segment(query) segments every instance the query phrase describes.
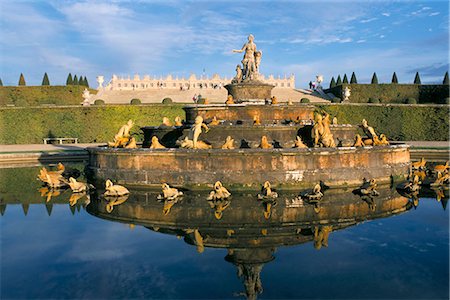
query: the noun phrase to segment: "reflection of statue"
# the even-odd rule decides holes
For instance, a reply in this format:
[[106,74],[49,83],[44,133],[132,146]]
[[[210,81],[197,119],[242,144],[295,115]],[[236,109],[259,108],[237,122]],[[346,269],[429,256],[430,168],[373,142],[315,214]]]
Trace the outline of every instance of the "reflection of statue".
[[87,191],[89,188],[93,188],[93,186],[86,183],[76,181],[76,179],[72,177],[70,177],[69,180],[69,185],[71,189],[74,193],[78,193]]
[[332,231],[332,227],[331,225],[327,225],[325,226],[321,226],[320,228],[317,226],[314,227],[314,248],[318,250],[320,250],[322,246],[327,247],[328,247],[328,241],[329,235]]
[[108,179],[105,184],[105,189],[104,196],[121,196],[129,194],[129,190],[124,187],[120,185],[115,185]]
[[106,205],[106,210],[109,214],[110,213],[113,211],[114,207],[119,205],[122,204],[128,200],[129,195],[127,194],[118,196],[114,195],[110,195],[112,196],[105,195],[105,199],[109,202]]
[[[253,43],[254,39],[253,35],[250,34],[248,37],[248,41],[247,43],[243,45],[242,49],[238,50],[233,50],[233,52],[241,53],[245,51],[244,56],[242,61],[243,69],[243,80],[254,80],[258,79],[258,73],[256,64],[256,60],[255,56],[257,51],[256,44]],[[259,56],[259,60],[260,58],[260,54],[256,54]],[[259,61],[258,63],[258,68],[259,66]]]
[[227,208],[228,208],[231,203],[231,201],[224,199],[221,199],[217,200],[209,200],[208,202],[211,208],[214,209],[214,214],[215,218],[219,220],[221,219],[223,215],[223,211]]

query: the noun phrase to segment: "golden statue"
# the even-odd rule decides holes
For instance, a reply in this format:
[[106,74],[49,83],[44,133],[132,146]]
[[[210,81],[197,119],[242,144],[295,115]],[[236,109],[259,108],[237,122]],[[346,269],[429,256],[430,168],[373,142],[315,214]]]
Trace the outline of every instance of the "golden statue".
[[355,140],[352,146],[355,147],[363,147],[366,145],[363,142],[362,137],[358,134],[355,135]]
[[168,215],[170,212],[172,207],[177,203],[178,203],[178,199],[175,199],[171,200],[164,200],[163,211],[163,215]]
[[214,185],[214,190],[210,192],[209,196],[208,196],[207,200],[215,200],[226,199],[230,197],[231,195],[231,193],[224,187],[220,181],[217,181]]
[[323,193],[321,192],[321,188],[320,183],[318,184],[316,184],[312,190],[308,191],[305,192],[301,194],[301,197],[309,201],[318,201],[323,197]]
[[269,181],[265,181],[261,189],[261,193],[257,195],[257,197],[259,200],[268,199],[274,199],[278,197],[278,196],[277,192],[273,191],[272,191],[270,182]]
[[426,163],[426,161],[423,156],[420,161],[417,162],[413,162],[411,165],[412,169],[414,170],[418,170],[425,169]]
[[76,193],[85,192],[89,189],[91,188],[95,188],[91,185],[86,183],[80,182],[78,182],[75,178],[71,177],[69,179],[69,183],[68,183],[72,191],[72,192]]
[[195,119],[194,125],[192,127],[190,133],[190,138],[193,142],[193,148],[195,149],[199,148],[198,147],[197,143],[199,135],[202,133],[202,128],[204,128],[206,133],[207,131],[208,133],[209,129],[207,125],[203,123],[203,119],[201,116],[197,116]]
[[253,120],[253,125],[260,126],[258,125],[262,125],[261,124],[260,120],[259,115],[254,115]]
[[188,137],[184,137],[186,138],[180,142],[177,142],[177,144],[179,144],[181,148],[192,149],[212,149],[212,145],[210,145],[202,141],[197,141],[196,146],[196,148],[194,148],[194,144],[193,141],[188,139]]
[[271,99],[271,103],[272,105],[277,104],[278,104],[278,101],[276,97],[274,96],[272,96]]
[[434,167],[434,171],[435,173],[442,172],[440,173],[448,172],[449,168],[449,161],[446,161],[445,165],[437,165]]
[[294,143],[294,148],[308,148],[303,142],[300,136],[296,136],[296,139]]
[[293,104],[292,100],[290,99],[288,99],[287,104],[288,106],[292,106]]
[[217,119],[215,115],[212,120],[208,125],[211,126],[216,126],[220,124],[220,120]]
[[158,195],[157,198],[159,200],[172,200],[183,195],[183,192],[179,191],[175,188],[170,187],[167,183],[163,183],[162,186],[162,194]]
[[366,180],[364,177],[363,182],[363,183],[356,191],[357,193],[363,196],[378,196],[379,194],[375,189],[375,188],[377,185],[376,180],[374,179]]
[[437,172],[437,177],[435,181],[430,185],[435,186],[437,186],[448,185],[450,181],[450,177],[448,172],[445,172],[444,174],[440,172]]
[[164,149],[167,147],[165,147],[161,144],[160,143],[157,136],[153,136],[151,140],[151,144],[150,149]]
[[175,119],[175,126],[178,127],[183,126],[182,119],[178,116],[176,116]]
[[385,134],[380,134],[380,144],[383,145],[390,145],[390,144]]
[[377,135],[372,127],[369,126],[366,119],[363,119],[362,121],[362,125],[361,125],[364,132],[368,137],[368,138],[372,139]]
[[324,115],[320,114],[315,114],[315,123],[312,130],[312,135],[314,139],[314,145],[317,147],[336,147],[333,136],[330,129],[330,116],[328,113],[324,113]]
[[225,104],[229,105],[230,104],[235,104],[234,101],[233,97],[232,95],[228,95]]
[[104,196],[121,196],[129,194],[129,190],[124,187],[120,185],[115,185],[108,179],[105,184],[105,189]]
[[58,163],[57,167],[57,171],[48,171],[44,166],[40,171],[40,172],[38,176],[38,179],[45,183],[48,186],[52,188],[56,188],[65,186],[69,183],[67,181],[62,175],[65,170],[65,166],[63,164],[59,163]]
[[126,124],[121,127],[118,132],[114,137],[114,138],[113,142],[108,142],[108,146],[110,147],[117,148],[125,147],[129,142],[130,138],[130,131],[134,124],[132,120],[129,120]]
[[334,125],[338,125],[338,120],[336,116],[334,118],[333,116],[332,123]]
[[265,135],[261,137],[261,143],[258,147],[258,148],[265,149],[270,149],[274,147],[268,142],[267,135],[266,137]]
[[130,137],[128,142],[125,146],[124,148],[129,149],[135,149],[137,148],[136,139],[134,137]]
[[234,144],[234,139],[231,138],[231,136],[227,136],[225,143],[222,145],[221,149],[235,149]]

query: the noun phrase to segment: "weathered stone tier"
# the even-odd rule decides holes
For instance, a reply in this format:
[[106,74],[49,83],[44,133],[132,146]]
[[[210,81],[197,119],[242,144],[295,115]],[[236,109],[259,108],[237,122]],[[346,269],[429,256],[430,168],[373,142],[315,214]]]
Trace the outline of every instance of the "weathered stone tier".
[[[226,121],[223,125],[211,126],[209,132],[201,134],[201,140],[210,144],[215,148],[220,148],[223,144],[227,136],[231,136],[235,141],[236,148],[254,148],[258,146],[263,135],[267,136],[269,141],[276,148],[292,148],[296,135],[302,137],[303,142],[312,147],[311,133],[312,125],[261,125],[257,126],[249,125],[227,125]],[[169,148],[177,147],[176,141],[180,140],[189,135],[190,129],[186,128],[148,126],[140,128],[144,133],[144,137],[143,148],[150,148],[152,136],[157,136],[161,144]],[[337,145],[339,140],[348,141],[352,142],[359,127],[350,125],[331,125],[330,128]]]
[[107,179],[111,179],[121,184],[143,186],[160,185],[163,181],[173,185],[195,188],[201,188],[218,180],[227,185],[258,189],[264,181],[269,180],[274,186],[295,187],[310,187],[320,181],[331,187],[354,186],[361,184],[363,178],[373,178],[380,182],[390,182],[392,178],[404,178],[408,172],[410,164],[409,146],[405,145],[355,148],[354,147],[338,148],[280,149],[239,149],[229,150],[215,149],[205,150],[183,149],[109,149],[105,147],[89,148],[90,156],[89,166],[94,173],[96,180],[103,181]]
[[309,121],[314,119],[314,111],[315,107],[312,105],[301,104],[289,105],[284,104],[268,105],[261,105],[237,104],[227,105],[223,104],[219,105],[188,105],[183,108],[186,114],[186,124],[193,124],[196,117],[201,115],[205,121],[212,119],[215,117],[220,120],[232,121],[233,122],[239,121],[243,124],[253,124],[253,119],[255,116],[259,117],[261,124],[280,124],[287,120],[304,120]]
[[237,103],[246,103],[255,101],[258,102],[263,101],[263,103],[265,99],[270,99],[272,95],[271,94],[272,89],[276,86],[258,81],[251,81],[247,82],[229,84],[225,85],[229,95],[232,95]]

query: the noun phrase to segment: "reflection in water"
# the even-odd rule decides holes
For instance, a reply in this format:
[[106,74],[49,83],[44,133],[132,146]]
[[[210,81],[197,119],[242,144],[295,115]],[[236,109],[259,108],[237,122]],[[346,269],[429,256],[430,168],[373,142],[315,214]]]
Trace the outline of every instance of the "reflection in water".
[[445,211],[448,200],[448,190],[446,186],[441,186],[431,189],[421,186],[420,190],[410,194],[400,190],[400,197],[395,190],[380,188],[378,192],[380,196],[358,195],[342,190],[327,190],[318,205],[300,197],[296,194],[278,190],[278,198],[258,197],[256,193],[243,196],[233,191],[233,199],[207,200],[208,194],[185,192],[182,198],[157,200],[157,192],[131,190],[129,195],[118,197],[103,197],[101,190],[98,194],[80,193],[72,193],[68,190],[34,186],[25,197],[18,190],[13,194],[2,194],[0,198],[0,212],[2,216],[7,212],[7,204],[21,205],[24,215],[30,218],[29,211],[33,209],[33,204],[45,205],[47,213],[51,216],[54,206],[63,204],[74,214],[85,208],[90,214],[102,218],[123,223],[131,229],[140,225],[163,234],[173,235],[196,248],[197,253],[203,253],[210,248],[222,248],[227,250],[225,260],[236,267],[237,276],[242,282],[241,295],[253,300],[264,291],[261,276],[264,265],[275,259],[274,253],[278,248],[293,245],[305,244],[324,253],[325,247],[336,245],[337,238],[332,232],[338,231],[368,220],[382,218],[401,213],[418,206],[420,197],[428,197],[435,198]]
[[[86,208],[90,214],[110,220],[144,226],[151,230],[184,238],[185,242],[195,246],[198,253],[203,253],[208,247],[229,249],[225,259],[237,267],[238,277],[242,279],[245,291],[240,294],[254,300],[263,290],[260,274],[264,264],[274,259],[273,254],[278,247],[312,242],[313,247],[317,250],[328,246],[331,232],[349,227],[367,220],[382,218],[409,210],[413,205],[408,199],[389,189],[380,189],[377,197],[361,197],[347,191],[331,190],[321,199],[319,213],[312,204],[292,206],[292,199],[296,198],[295,194],[282,193],[280,197],[284,197],[287,201],[281,201],[276,207],[274,201],[263,201],[264,214],[260,213],[261,203],[256,196],[235,194],[232,201],[226,200],[204,200],[208,197],[203,193],[184,193],[183,200],[175,204],[157,200],[157,193],[141,191],[133,191],[126,202],[124,201],[113,210],[102,204],[102,199],[94,199]],[[171,205],[167,213],[167,205]],[[226,208],[227,214],[223,213]]]

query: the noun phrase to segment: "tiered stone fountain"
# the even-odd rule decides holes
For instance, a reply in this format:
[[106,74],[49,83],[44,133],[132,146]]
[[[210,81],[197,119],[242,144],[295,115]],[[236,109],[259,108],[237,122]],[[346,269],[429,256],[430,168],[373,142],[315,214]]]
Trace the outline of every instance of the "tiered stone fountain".
[[[408,173],[410,161],[409,149],[407,145],[393,145],[366,147],[336,147],[339,141],[353,140],[357,130],[357,126],[345,125],[329,125],[328,143],[334,139],[328,147],[320,147],[312,137],[315,110],[314,106],[298,103],[293,105],[276,103],[276,99],[270,99],[273,86],[258,80],[260,54],[251,35],[248,41],[239,52],[245,52],[242,62],[243,66],[238,66],[236,75],[231,84],[226,86],[230,96],[225,105],[203,104],[185,106],[186,120],[182,126],[143,127],[144,137],[143,147],[136,149],[113,148],[103,147],[89,148],[90,156],[89,168],[93,171],[96,179],[102,181],[109,179],[121,184],[137,186],[159,186],[163,182],[187,188],[202,188],[219,180],[225,185],[232,187],[259,188],[262,183],[268,180],[276,187],[310,187],[321,181],[330,187],[355,186],[361,184],[363,178],[374,178],[380,183],[402,178]],[[193,133],[206,145],[210,145],[211,149],[197,149],[193,144]],[[220,149],[228,135],[234,140],[235,149]],[[164,149],[150,149],[154,135],[158,138]],[[258,148],[262,136],[266,136],[271,148],[267,149]],[[209,131],[200,134],[202,121],[208,124],[213,120],[216,126],[209,126]],[[293,148],[297,136],[301,138],[308,148]],[[185,138],[190,138],[191,149],[186,149],[179,146]],[[195,124],[196,120],[200,122],[197,131]]]

